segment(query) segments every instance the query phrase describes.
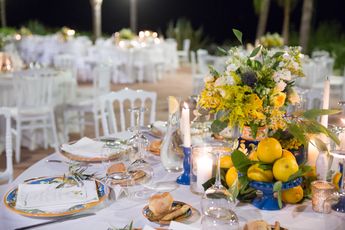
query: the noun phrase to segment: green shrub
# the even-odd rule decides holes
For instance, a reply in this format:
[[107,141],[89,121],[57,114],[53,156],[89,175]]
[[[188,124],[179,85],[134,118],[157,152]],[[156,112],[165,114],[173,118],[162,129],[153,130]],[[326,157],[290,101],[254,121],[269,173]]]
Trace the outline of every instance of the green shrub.
[[190,39],[191,41],[190,49],[194,51],[198,49],[203,48],[208,44],[209,40],[208,38],[204,36],[203,32],[203,28],[201,27],[195,30],[192,26],[191,22],[188,20],[184,18],[180,18],[174,23],[173,21],[169,22],[166,32],[166,36],[169,38],[174,38],[177,42],[179,51],[183,48],[183,40],[186,39]]

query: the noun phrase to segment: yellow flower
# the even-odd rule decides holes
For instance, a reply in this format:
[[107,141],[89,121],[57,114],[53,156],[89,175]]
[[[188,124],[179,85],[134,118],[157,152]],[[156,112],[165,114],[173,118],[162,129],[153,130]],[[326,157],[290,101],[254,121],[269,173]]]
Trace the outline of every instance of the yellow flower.
[[282,92],[278,92],[273,95],[272,96],[271,102],[274,107],[278,107],[278,108],[283,106],[285,102],[286,98],[286,94]]

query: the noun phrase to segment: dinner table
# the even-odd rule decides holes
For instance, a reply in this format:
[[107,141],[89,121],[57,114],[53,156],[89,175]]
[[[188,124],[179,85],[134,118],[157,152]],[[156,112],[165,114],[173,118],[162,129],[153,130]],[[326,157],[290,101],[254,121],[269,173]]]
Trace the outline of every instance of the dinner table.
[[[264,220],[270,224],[274,224],[276,220],[286,229],[309,229],[318,230],[325,229],[329,230],[344,229],[345,219],[345,214],[332,211],[330,214],[317,213],[312,210],[311,201],[307,200],[300,204],[292,205],[288,204],[280,210],[276,211],[267,211],[258,209],[251,204],[238,202],[234,210],[238,217],[241,230],[246,222],[254,220]],[[86,211],[95,213],[95,215],[42,226],[36,229],[99,229],[120,228],[130,224],[133,220],[133,227],[139,227],[150,226],[154,228],[159,227],[159,225],[150,221],[143,216],[143,209],[148,203],[148,199],[134,199],[124,194],[117,199],[108,199],[104,202]],[[0,186],[0,194],[3,200],[10,190],[27,180],[31,178],[46,176],[60,176],[68,171],[68,164],[49,162],[49,160],[59,160],[64,161],[68,160],[63,154],[55,152],[34,164],[27,169],[11,183]],[[30,225],[42,223],[51,220],[48,218],[36,218],[23,216],[6,207],[4,201],[0,205],[0,229],[13,229],[23,227]],[[192,193],[188,185],[179,185],[176,189],[170,192],[175,200],[184,202],[190,205],[197,210],[194,214],[193,221],[189,222],[188,226],[197,229],[201,229],[201,196]],[[152,182],[168,182],[174,184],[176,183],[176,178],[182,173],[170,173],[165,170],[160,162],[160,157],[153,155],[153,168],[154,172]],[[101,164],[90,164],[88,168],[90,172],[105,170],[105,166],[102,162]],[[127,131],[116,134],[115,138],[128,139],[132,134]]]

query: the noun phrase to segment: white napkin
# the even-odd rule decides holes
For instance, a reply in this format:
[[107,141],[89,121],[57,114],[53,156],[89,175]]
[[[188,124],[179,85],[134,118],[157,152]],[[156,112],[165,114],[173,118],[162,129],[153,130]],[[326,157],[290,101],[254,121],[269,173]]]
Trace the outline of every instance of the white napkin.
[[66,152],[70,153],[74,155],[90,158],[96,157],[109,156],[115,153],[107,151],[103,150],[104,143],[99,141],[96,141],[92,139],[85,137],[83,137],[83,138],[73,144],[63,144],[62,146],[62,150]]
[[83,181],[84,185],[80,187],[76,186],[56,188],[58,184],[57,183],[49,184],[19,184],[18,188],[16,204],[16,209],[39,209],[43,211],[54,211],[65,210],[71,207],[79,204],[83,204],[93,202],[99,200],[96,188],[96,185],[94,181]]
[[197,230],[198,228],[190,226],[191,225],[184,224],[179,222],[171,221],[169,227],[169,229],[174,230]]

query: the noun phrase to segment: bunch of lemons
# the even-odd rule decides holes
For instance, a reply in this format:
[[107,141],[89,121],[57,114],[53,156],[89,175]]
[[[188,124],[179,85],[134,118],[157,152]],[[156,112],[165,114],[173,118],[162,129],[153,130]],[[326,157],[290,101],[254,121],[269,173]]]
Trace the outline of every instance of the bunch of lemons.
[[[276,181],[287,182],[290,176],[296,173],[299,169],[295,156],[288,150],[282,149],[281,145],[277,139],[273,138],[265,138],[259,142],[258,146],[256,151],[254,151],[249,155],[249,159],[253,161],[259,161],[263,163],[269,165],[273,166],[266,169],[261,168],[259,163],[254,164],[250,166],[247,172],[247,175],[250,180],[265,182],[272,182]],[[300,185],[296,187],[282,191],[282,200],[286,203],[297,203],[303,199],[303,189]]]

